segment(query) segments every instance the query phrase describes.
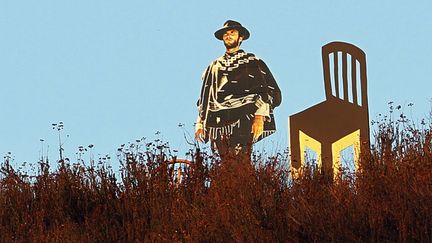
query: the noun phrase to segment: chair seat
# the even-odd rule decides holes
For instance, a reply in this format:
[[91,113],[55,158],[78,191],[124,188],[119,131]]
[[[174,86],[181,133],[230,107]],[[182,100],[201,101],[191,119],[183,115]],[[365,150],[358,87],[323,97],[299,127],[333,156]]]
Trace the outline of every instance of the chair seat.
[[348,102],[340,101],[337,99],[330,99],[322,102],[303,111],[290,116],[290,124],[296,123],[300,130],[312,137],[320,141],[327,141],[331,143],[336,141],[342,137],[362,127],[364,122],[364,118],[367,113],[363,108]]

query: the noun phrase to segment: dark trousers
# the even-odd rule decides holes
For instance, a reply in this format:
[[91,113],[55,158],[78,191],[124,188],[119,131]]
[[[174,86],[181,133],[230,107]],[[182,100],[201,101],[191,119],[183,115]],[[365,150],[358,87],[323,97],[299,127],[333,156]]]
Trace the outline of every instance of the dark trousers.
[[247,156],[249,159],[252,152],[253,136],[251,132],[251,122],[243,122],[240,127],[235,127],[230,135],[223,135],[212,141],[212,152],[218,152],[222,160],[228,156]]

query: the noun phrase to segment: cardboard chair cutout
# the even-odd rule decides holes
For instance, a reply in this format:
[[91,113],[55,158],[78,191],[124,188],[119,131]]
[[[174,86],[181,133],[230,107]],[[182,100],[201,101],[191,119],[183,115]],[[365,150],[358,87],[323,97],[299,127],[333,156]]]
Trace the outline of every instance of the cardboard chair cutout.
[[305,110],[290,116],[288,125],[290,134],[291,166],[293,177],[297,174],[299,168],[305,164],[305,151],[307,147],[316,152],[318,165],[325,173],[336,175],[341,165],[340,152],[352,145],[354,146],[354,156],[356,168],[358,167],[359,155],[362,148],[369,148],[369,124],[368,107],[366,62],[365,53],[360,49],[352,44],[341,42],[332,42],[322,47],[322,60],[326,100]]

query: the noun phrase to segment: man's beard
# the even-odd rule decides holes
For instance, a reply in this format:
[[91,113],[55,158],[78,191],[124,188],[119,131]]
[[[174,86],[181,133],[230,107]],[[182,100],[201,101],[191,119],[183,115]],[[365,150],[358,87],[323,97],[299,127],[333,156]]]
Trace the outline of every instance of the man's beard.
[[231,43],[226,43],[224,40],[224,44],[227,49],[235,48],[235,47],[239,46],[239,38],[238,38]]

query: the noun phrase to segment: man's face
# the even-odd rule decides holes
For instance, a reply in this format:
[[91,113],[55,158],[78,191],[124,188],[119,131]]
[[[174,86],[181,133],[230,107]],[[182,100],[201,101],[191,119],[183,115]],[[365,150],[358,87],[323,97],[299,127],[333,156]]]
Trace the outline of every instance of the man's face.
[[243,39],[239,34],[238,30],[234,29],[230,30],[229,30],[224,33],[223,38],[224,44],[226,48],[233,48],[237,47],[242,40]]

